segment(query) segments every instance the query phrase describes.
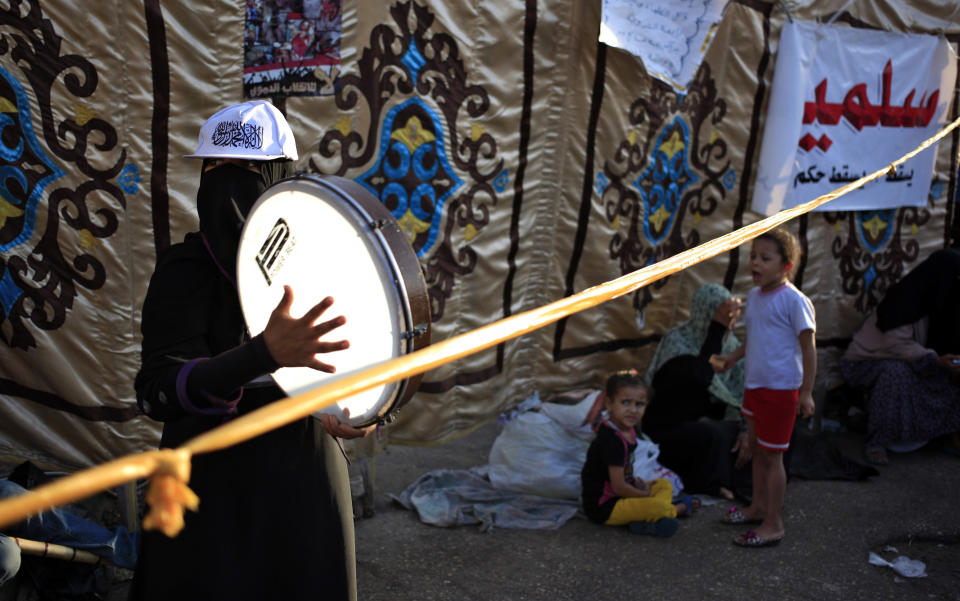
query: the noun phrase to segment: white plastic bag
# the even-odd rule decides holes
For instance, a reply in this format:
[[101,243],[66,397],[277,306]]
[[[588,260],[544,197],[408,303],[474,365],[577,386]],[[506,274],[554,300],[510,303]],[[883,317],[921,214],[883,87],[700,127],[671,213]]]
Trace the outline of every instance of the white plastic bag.
[[[493,444],[489,456],[489,478],[494,488],[559,499],[579,500],[581,489],[581,472],[589,446],[595,435],[589,424],[582,424],[600,392],[598,389],[574,405],[540,402],[537,393],[527,399],[514,411],[508,414],[502,431]],[[647,480],[663,478],[671,482],[675,494],[682,490],[683,485],[679,476],[658,463],[659,447],[641,434],[634,456],[633,476]]]
[[875,553],[870,552],[868,556],[868,560],[870,564],[880,566],[890,567],[898,574],[904,577],[913,578],[918,578],[927,577],[925,563],[919,560],[913,560],[906,556],[898,556],[892,561],[888,561]]
[[580,425],[600,391],[598,391],[589,395],[575,405],[564,405],[549,403],[525,403],[526,410],[513,416],[505,423],[502,431],[491,447],[489,458],[489,478],[495,488],[537,495],[550,498],[578,500],[581,489],[580,473],[590,443],[594,435],[589,425]]
[[676,473],[664,467],[657,461],[659,454],[659,449],[658,445],[642,434],[637,437],[637,447],[634,454],[633,473],[634,477],[648,481],[660,478],[668,480],[671,484],[675,495],[683,489],[683,482]]

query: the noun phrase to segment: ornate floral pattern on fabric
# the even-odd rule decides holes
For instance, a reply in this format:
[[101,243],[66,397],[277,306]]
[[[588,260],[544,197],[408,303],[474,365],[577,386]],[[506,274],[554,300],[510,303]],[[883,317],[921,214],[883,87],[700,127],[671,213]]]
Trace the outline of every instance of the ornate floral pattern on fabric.
[[837,259],[842,281],[843,293],[854,297],[853,305],[860,311],[866,313],[876,307],[889,287],[904,275],[905,267],[917,260],[920,250],[918,241],[913,237],[920,226],[925,225],[931,218],[930,210],[911,207],[887,210],[825,213],[824,218],[838,233],[831,245],[832,256]]
[[482,119],[490,105],[488,93],[482,86],[467,84],[468,74],[455,39],[448,34],[431,32],[435,17],[429,9],[413,2],[400,2],[389,9],[395,22],[374,27],[358,64],[359,74],[343,75],[335,99],[340,111],[349,111],[364,102],[371,116],[368,132],[353,131],[346,125],[328,130],[319,143],[319,155],[340,161],[336,174],[343,175],[354,170],[365,169],[356,179],[376,194],[393,213],[407,233],[422,262],[428,286],[433,321],[441,319],[456,278],[472,273],[479,258],[469,242],[489,224],[490,210],[510,178],[497,154],[497,141],[484,130]]
[[[597,179],[606,215],[616,230],[609,245],[611,259],[617,260],[623,274],[654,263],[700,243],[701,239],[697,226],[703,218],[713,214],[730,189],[727,184],[736,178],[727,155],[727,142],[711,131],[726,113],[726,101],[718,96],[709,64],[703,63],[684,97],[658,81],[652,81],[650,96],[636,99],[630,108],[629,121],[635,129],[621,142],[613,159],[607,161]],[[645,288],[635,293],[634,304],[639,311],[653,299],[650,290]],[[653,285],[659,289],[668,281],[664,278]]]
[[405,230],[419,257],[428,254],[436,242],[445,203],[464,184],[452,170],[444,148],[443,131],[435,126],[441,120],[424,102],[414,98],[392,109],[384,121],[379,155],[376,165],[357,179],[380,199]]
[[[127,188],[137,183],[124,168],[126,153],[122,151],[116,161],[101,168],[119,142],[117,132],[109,122],[94,113],[80,99],[93,95],[99,80],[94,64],[77,55],[62,55],[61,40],[36,0],[13,4],[0,12],[5,27],[16,29],[16,34],[0,37],[0,57],[5,57],[4,64],[23,69],[18,73],[0,67],[0,169],[3,173],[0,196],[0,323],[8,323],[0,331],[0,336],[7,345],[25,350],[38,344],[27,322],[40,329],[55,330],[63,325],[77,293],[77,285],[96,291],[103,286],[108,273],[93,251],[97,242],[117,232],[119,212],[126,207],[125,195],[116,179],[122,175]],[[65,93],[75,98],[72,114],[62,118],[53,108],[52,97],[56,86],[58,95]],[[35,98],[40,112],[32,113],[29,99]],[[95,150],[98,161],[87,155]]]

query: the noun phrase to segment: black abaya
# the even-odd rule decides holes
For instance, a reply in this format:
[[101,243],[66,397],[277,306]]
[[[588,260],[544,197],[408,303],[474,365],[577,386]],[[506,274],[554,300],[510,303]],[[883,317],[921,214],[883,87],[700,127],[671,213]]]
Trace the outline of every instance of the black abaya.
[[[231,448],[194,457],[189,485],[200,498],[199,513],[187,513],[185,529],[172,540],[154,531],[145,534],[130,596],[133,600],[169,600],[356,599],[352,510],[346,464],[334,439],[311,416]],[[260,377],[277,367],[261,338],[248,339],[232,275],[239,229],[231,224],[230,203],[249,209],[250,202],[264,187],[247,183],[237,167],[223,166],[205,174],[199,194],[202,233],[189,234],[183,243],[171,247],[159,260],[144,303],[141,326],[143,333],[142,367],[136,381],[138,403],[147,415],[165,422],[160,446],[174,447],[237,416],[248,413],[283,396],[279,387]],[[233,382],[245,384],[236,390]]]

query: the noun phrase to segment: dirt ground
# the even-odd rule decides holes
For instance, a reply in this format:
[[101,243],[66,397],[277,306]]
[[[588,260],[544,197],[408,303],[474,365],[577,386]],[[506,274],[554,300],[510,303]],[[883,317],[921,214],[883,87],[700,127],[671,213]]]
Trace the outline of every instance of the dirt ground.
[[[456,441],[433,447],[390,446],[373,459],[374,516],[356,521],[358,585],[360,601],[552,601],[598,599],[832,600],[865,600],[960,599],[960,467],[960,458],[929,447],[905,455],[892,454],[890,466],[879,468],[880,474],[861,482],[790,480],[785,507],[787,538],[777,548],[741,549],[730,542],[742,529],[718,523],[728,504],[709,505],[683,523],[679,532],[668,540],[629,534],[625,529],[602,527],[577,517],[555,531],[504,530],[481,533],[478,526],[440,528],[423,524],[414,513],[392,502],[388,494],[399,494],[422,474],[437,469],[463,469],[483,465],[500,427],[493,422]],[[871,551],[889,560],[902,555],[925,562],[927,577],[912,579],[900,578],[891,568],[871,565],[867,560]],[[104,600],[125,600],[131,572],[110,568],[99,573]],[[860,458],[862,434],[828,434],[850,457]],[[28,586],[17,591],[8,586],[0,590],[0,601],[32,601]]]
[[[960,514],[955,510],[960,497],[960,458],[932,448],[891,456],[890,466],[879,468],[880,474],[861,482],[790,480],[785,507],[787,537],[777,548],[745,549],[734,546],[730,540],[743,530],[718,523],[728,504],[709,505],[683,523],[679,533],[667,539],[633,535],[624,529],[599,526],[577,518],[555,531],[496,530],[482,534],[477,527],[438,528],[421,523],[415,514],[390,501],[388,493],[398,494],[425,472],[440,468],[463,469],[486,464],[488,451],[499,430],[497,424],[490,424],[457,441],[438,447],[389,447],[375,458],[375,516],[356,523],[359,598],[364,601],[549,601],[600,599],[692,599],[741,600],[830,599],[859,600],[960,599]],[[871,551],[891,560],[900,554],[926,563],[926,578],[904,579],[890,568],[871,565],[867,560]],[[863,435],[844,433],[831,436],[849,457],[859,459]]]

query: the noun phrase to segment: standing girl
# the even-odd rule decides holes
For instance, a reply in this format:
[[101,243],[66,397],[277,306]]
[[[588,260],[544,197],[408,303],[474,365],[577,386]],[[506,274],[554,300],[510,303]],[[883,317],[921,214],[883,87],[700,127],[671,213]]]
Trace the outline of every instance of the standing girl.
[[647,406],[649,389],[645,381],[634,370],[615,373],[607,379],[605,404],[610,416],[599,425],[596,437],[590,445],[581,475],[582,485],[582,500],[585,513],[593,522],[613,526],[628,525],[631,533],[670,536],[680,527],[676,516],[693,513],[699,502],[692,497],[683,497],[680,503],[674,505],[672,501],[672,485],[666,479],[657,479],[647,482],[632,475],[633,453],[637,446],[637,427]]
[[815,315],[812,302],[790,282],[800,254],[796,238],[786,230],[776,229],[758,236],[752,244],[749,265],[755,286],[749,293],[744,321],[746,326],[746,342],[731,353],[718,358],[718,371],[726,371],[745,355],[745,391],[742,412],[747,419],[750,444],[753,448],[753,495],[751,504],[741,511],[733,506],[722,521],[728,524],[759,523],[756,528],[734,539],[735,544],[752,548],[778,544],[786,534],[781,513],[787,481],[782,455],[788,448],[797,413],[806,418],[814,414],[812,391],[816,373],[815,330]]

